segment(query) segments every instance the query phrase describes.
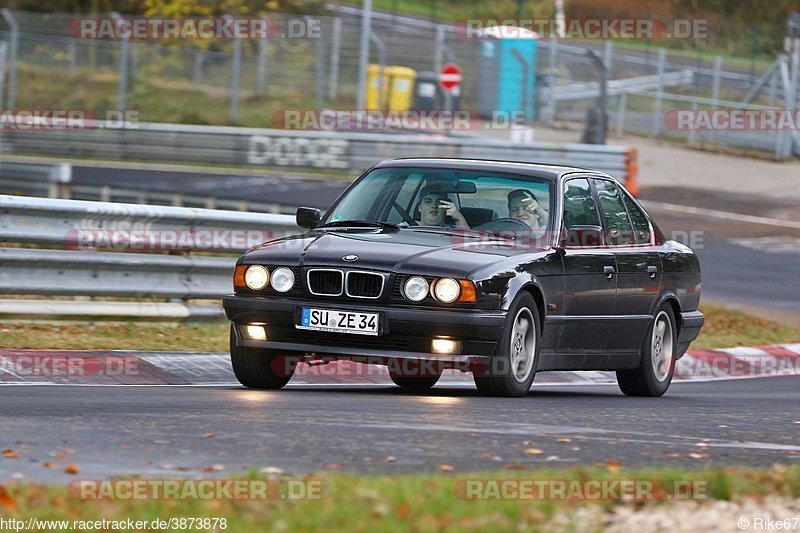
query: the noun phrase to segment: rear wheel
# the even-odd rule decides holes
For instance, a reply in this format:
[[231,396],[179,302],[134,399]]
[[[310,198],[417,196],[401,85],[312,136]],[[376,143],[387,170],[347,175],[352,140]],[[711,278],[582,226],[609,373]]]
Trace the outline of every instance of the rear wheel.
[[230,338],[230,345],[231,361],[234,373],[238,381],[245,387],[259,389],[279,389],[286,385],[291,378],[297,365],[297,357],[273,350],[259,348],[241,347],[236,345],[235,325],[231,325]]
[[495,355],[490,363],[490,367],[474,373],[474,381],[480,393],[493,396],[522,396],[528,393],[534,379],[539,352],[540,326],[540,319],[536,302],[530,294],[526,292],[518,297],[511,306],[501,341]]
[[663,395],[669,387],[673,376],[676,359],[677,333],[676,323],[673,310],[669,304],[664,304],[659,309],[650,327],[642,348],[642,355],[639,368],[631,370],[617,371],[617,379],[619,387],[624,394],[630,396],[642,396],[657,397]]

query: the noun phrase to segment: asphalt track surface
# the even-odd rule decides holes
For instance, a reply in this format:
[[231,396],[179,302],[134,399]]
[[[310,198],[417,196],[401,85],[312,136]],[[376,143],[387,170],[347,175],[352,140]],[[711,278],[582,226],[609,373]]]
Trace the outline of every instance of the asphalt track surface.
[[[656,466],[761,465],[800,463],[800,418],[795,407],[800,403],[800,376],[674,384],[663,398],[627,398],[614,386],[535,386],[527,398],[482,398],[473,387],[437,387],[422,395],[391,386],[290,386],[280,391],[256,391],[235,387],[160,386],[156,387],[0,386],[0,447],[16,450],[19,459],[0,458],[0,477],[64,483],[76,478],[63,472],[64,464],[77,463],[80,467],[79,479],[96,479],[114,475],[135,474],[163,478],[235,475],[249,470],[276,466],[290,475],[333,468],[352,473],[384,472],[389,473],[439,471],[441,465],[451,465],[456,472],[499,470],[509,465],[565,467],[578,464],[604,464],[615,458],[625,467],[640,465]],[[206,474],[202,468],[221,464],[225,469]],[[530,447],[543,451],[539,454],[525,453]]]

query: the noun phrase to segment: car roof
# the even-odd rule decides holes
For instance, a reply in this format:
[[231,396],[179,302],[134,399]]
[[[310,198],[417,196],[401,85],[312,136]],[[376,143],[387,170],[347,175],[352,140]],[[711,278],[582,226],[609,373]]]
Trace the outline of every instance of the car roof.
[[481,171],[493,171],[524,174],[556,180],[568,174],[579,172],[590,172],[608,177],[606,173],[583,168],[536,163],[492,160],[452,158],[444,158],[428,157],[426,158],[404,158],[388,159],[376,164],[372,168],[382,168],[416,166],[443,169],[472,170]]

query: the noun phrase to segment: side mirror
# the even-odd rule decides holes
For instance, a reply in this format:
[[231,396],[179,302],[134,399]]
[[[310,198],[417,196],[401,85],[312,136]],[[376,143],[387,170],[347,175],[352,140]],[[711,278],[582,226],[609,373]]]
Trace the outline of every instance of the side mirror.
[[595,225],[575,225],[567,228],[563,243],[565,247],[584,247],[599,246],[603,244],[603,227]]
[[298,226],[309,229],[314,229],[319,223],[321,219],[321,212],[318,208],[303,207],[299,207],[296,212],[296,222]]

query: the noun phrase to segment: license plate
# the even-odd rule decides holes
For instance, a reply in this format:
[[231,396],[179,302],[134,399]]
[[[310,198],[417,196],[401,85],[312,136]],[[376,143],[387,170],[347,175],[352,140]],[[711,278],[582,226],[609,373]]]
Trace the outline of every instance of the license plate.
[[309,308],[304,307],[302,310],[301,323],[295,328],[331,332],[366,335],[378,335],[379,313],[370,313],[333,310],[329,309]]

